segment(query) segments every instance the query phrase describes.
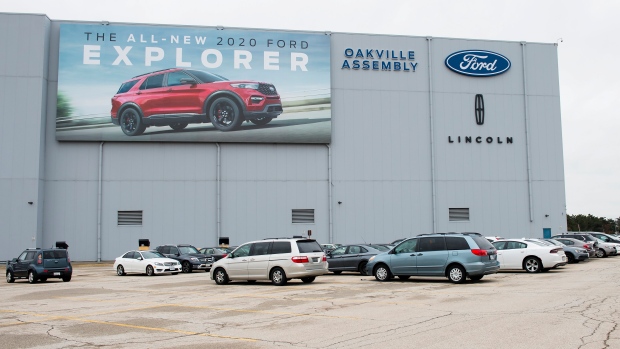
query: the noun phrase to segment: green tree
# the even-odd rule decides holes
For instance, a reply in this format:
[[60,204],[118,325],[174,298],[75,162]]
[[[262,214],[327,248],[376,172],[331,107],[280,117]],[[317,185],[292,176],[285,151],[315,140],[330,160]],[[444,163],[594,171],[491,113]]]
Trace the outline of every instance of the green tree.
[[59,91],[57,97],[57,118],[65,118],[71,116],[73,112],[73,107],[72,107],[68,97],[63,93]]
[[601,232],[611,234],[615,233],[617,231],[618,225],[620,222],[620,218],[616,219],[616,220],[603,217],[597,217],[590,214],[586,215],[580,214],[575,215],[567,215],[567,230],[575,232],[580,231],[588,231]]

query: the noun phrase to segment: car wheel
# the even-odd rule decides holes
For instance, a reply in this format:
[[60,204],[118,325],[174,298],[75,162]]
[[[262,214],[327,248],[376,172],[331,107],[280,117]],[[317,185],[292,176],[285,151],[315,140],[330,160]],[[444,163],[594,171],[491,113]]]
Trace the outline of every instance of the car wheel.
[[14,276],[12,271],[7,271],[6,274],[6,279],[7,283],[13,283],[15,280]]
[[524,260],[523,265],[524,269],[529,273],[536,273],[541,271],[542,269],[541,261],[537,258],[533,257],[529,257]]
[[117,268],[117,274],[118,276],[122,276],[126,275],[124,268],[122,265],[118,265]]
[[62,278],[63,282],[67,282],[71,281],[71,276],[66,276]]
[[343,272],[341,271],[334,271],[332,272],[336,275],[339,275]]
[[361,262],[358,268],[358,270],[362,276],[366,276],[367,274],[366,270],[367,262],[365,261],[363,262]]
[[478,275],[474,276],[470,276],[469,278],[473,281],[478,281],[482,279],[483,277],[483,275]]
[[220,97],[212,103],[209,111],[210,119],[215,128],[221,131],[230,131],[234,130],[240,126],[243,120],[243,118],[236,103],[229,98],[225,97]]
[[148,265],[146,268],[146,272],[147,276],[153,276],[155,274],[154,269],[151,265]]
[[456,265],[452,265],[448,270],[448,277],[451,282],[456,283],[462,283],[465,281],[466,277],[465,271],[462,266]]
[[225,270],[221,268],[219,268],[215,270],[214,275],[214,279],[216,283],[216,284],[221,285],[227,284],[229,282],[229,278]]
[[600,258],[604,258],[607,257],[607,253],[601,248],[596,251],[596,257]]
[[190,273],[192,272],[192,268],[191,264],[187,261],[184,261],[182,264],[182,272],[185,273]]
[[37,279],[34,272],[33,271],[29,271],[28,274],[28,282],[31,284],[33,284],[37,282]]
[[313,276],[310,276],[312,277],[305,277],[301,278],[302,282],[305,283],[312,283],[315,279],[317,277]]
[[126,108],[122,113],[119,120],[122,131],[128,136],[134,136],[141,135],[145,131],[146,127],[143,122],[137,110],[133,108]]
[[273,284],[277,286],[284,286],[287,282],[286,274],[285,273],[281,268],[274,268],[271,273],[270,278]]
[[572,253],[566,253],[567,259],[568,259],[568,263],[575,263],[575,258]]
[[269,123],[274,118],[268,117],[260,117],[262,118],[251,119],[250,121],[254,124],[259,126],[263,126]]
[[397,277],[401,280],[407,280],[411,277],[408,275],[400,275]]
[[388,268],[388,267],[382,264],[374,268],[373,273],[377,281],[383,282],[387,281],[392,278],[391,277],[391,273]]
[[187,127],[188,125],[188,123],[174,123],[169,125],[172,129],[176,131],[181,130]]

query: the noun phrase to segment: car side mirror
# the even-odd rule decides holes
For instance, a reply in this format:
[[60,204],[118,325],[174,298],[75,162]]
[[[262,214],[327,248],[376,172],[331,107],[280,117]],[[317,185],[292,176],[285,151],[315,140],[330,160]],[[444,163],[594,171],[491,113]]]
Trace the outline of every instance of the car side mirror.
[[182,84],[185,84],[196,85],[196,84],[195,80],[186,78],[184,78],[180,80],[181,85]]
[[142,257],[138,257],[137,260],[143,260],[143,258]]

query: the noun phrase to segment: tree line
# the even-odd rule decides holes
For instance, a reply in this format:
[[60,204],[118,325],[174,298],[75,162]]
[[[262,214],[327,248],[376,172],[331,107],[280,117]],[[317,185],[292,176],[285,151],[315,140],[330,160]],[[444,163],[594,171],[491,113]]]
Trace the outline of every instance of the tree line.
[[591,231],[612,234],[617,233],[620,226],[620,217],[615,219],[611,219],[604,217],[597,217],[590,214],[586,215],[580,214],[575,215],[567,215],[567,230],[572,232],[585,231]]

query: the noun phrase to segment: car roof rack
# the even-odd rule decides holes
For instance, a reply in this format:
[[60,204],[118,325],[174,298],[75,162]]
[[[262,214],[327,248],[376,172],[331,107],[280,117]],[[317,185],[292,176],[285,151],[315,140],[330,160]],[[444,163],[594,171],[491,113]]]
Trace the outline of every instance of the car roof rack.
[[167,69],[163,69],[146,73],[134,76],[132,79],[147,75],[160,72],[167,71],[173,69],[177,69],[175,68],[165,68]]

